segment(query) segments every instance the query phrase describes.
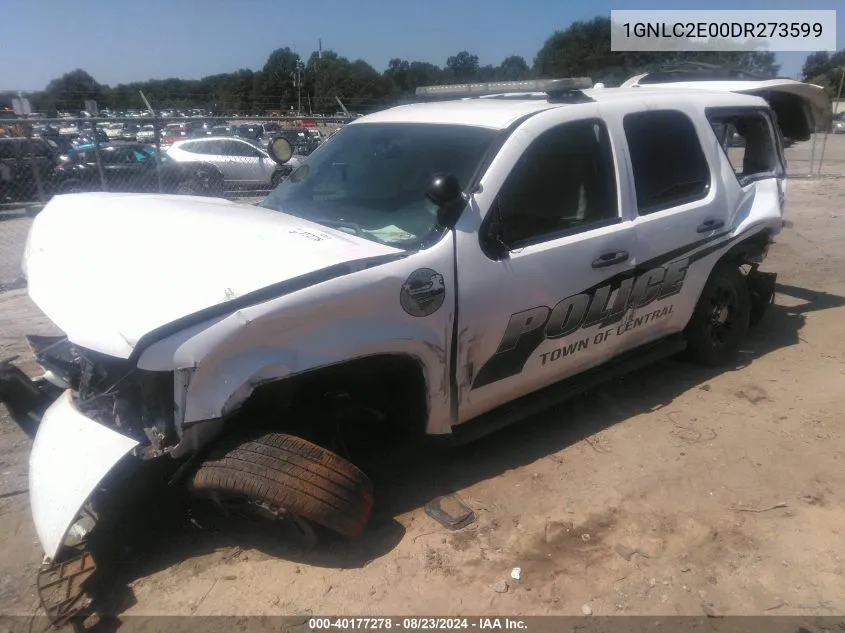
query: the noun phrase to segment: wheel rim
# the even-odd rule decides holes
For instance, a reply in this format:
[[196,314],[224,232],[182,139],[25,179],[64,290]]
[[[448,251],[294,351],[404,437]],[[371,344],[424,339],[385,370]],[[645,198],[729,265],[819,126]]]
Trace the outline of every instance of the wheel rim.
[[257,501],[241,495],[228,494],[216,492],[207,495],[222,511],[226,516],[236,516],[247,519],[258,519],[269,524],[273,523],[278,527],[279,535],[292,544],[301,549],[311,549],[318,544],[318,536],[312,524],[302,517],[283,508],[277,508],[267,503]]
[[736,291],[731,284],[721,280],[714,290],[709,303],[706,320],[704,325],[706,334],[713,345],[719,347],[726,345],[736,329],[739,313],[739,301]]

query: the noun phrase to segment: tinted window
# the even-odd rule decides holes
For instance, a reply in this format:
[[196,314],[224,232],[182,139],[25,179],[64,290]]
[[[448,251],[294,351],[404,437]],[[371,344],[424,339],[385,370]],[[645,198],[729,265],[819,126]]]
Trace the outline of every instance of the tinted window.
[[644,215],[696,200],[705,196],[709,188],[710,178],[709,169],[693,124],[687,116],[678,111],[649,111],[629,114],[624,117],[624,127],[630,153],[639,214]]
[[191,153],[206,155],[215,155],[223,153],[220,141],[210,141],[206,142],[194,142],[184,143],[180,148]]
[[[131,156],[124,148],[110,148],[112,149],[101,150],[100,155],[102,164],[107,165],[125,164],[133,161],[132,160]],[[94,152],[90,152],[90,158],[96,162],[96,157]]]
[[246,143],[242,143],[235,141],[223,141],[223,154],[231,156],[244,157],[257,157],[260,155],[257,150]]
[[494,212],[491,229],[505,244],[514,247],[522,242],[557,236],[564,232],[582,230],[618,219],[616,182],[612,152],[605,126],[600,120],[586,120],[558,126],[538,137],[519,159],[504,184],[497,199],[498,210]]

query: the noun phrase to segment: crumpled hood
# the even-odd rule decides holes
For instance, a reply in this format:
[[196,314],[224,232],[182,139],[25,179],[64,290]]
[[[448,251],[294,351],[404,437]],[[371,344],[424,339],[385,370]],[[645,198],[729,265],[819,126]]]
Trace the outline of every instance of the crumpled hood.
[[32,300],[77,345],[117,357],[129,358],[141,336],[181,318],[278,283],[351,261],[397,254],[401,251],[267,209],[210,198],[163,195],[88,193],[55,196],[35,219],[27,243],[23,266]]

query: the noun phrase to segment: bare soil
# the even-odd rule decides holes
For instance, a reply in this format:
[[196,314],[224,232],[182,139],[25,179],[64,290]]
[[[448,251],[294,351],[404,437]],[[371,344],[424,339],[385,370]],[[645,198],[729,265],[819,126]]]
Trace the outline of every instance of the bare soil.
[[[372,473],[376,494],[376,513],[364,538],[353,542],[334,542],[309,553],[297,553],[276,533],[222,530],[201,517],[181,518],[111,564],[120,576],[113,608],[124,614],[520,614],[580,614],[585,603],[594,614],[697,615],[704,613],[826,615],[845,614],[845,372],[845,179],[815,179],[789,182],[788,218],[793,224],[773,247],[765,269],[779,272],[776,304],[749,337],[736,366],[713,371],[670,360],[631,375],[556,409],[458,451],[388,451]],[[0,565],[0,614],[36,613],[34,586],[40,555],[28,509],[26,460],[29,442],[0,410],[0,529],[4,542]],[[0,294],[0,357],[29,354],[21,336],[50,327],[19,289]],[[452,533],[424,514],[424,503],[443,494],[456,494],[475,510],[475,523]],[[514,566],[522,568],[521,581],[510,578]]]

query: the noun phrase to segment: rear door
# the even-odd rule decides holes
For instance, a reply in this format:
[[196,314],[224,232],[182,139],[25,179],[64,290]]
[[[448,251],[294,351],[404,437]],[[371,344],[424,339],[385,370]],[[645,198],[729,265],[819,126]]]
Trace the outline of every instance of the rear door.
[[265,173],[265,164],[263,154],[249,143],[235,139],[222,141],[225,156],[234,180],[243,185],[255,185],[269,183],[269,177]]
[[[700,252],[709,246],[716,249],[730,238],[734,200],[725,189],[719,147],[706,119],[689,105],[643,109],[642,104],[634,102],[619,109],[627,150],[628,177],[624,179],[631,194],[623,197],[626,217],[632,217],[635,242],[633,253],[637,274],[647,290],[640,300],[631,302],[626,320],[617,328],[617,354],[683,329],[688,321],[712,265],[711,259],[701,259]],[[712,139],[710,143],[702,143],[702,139]]]

